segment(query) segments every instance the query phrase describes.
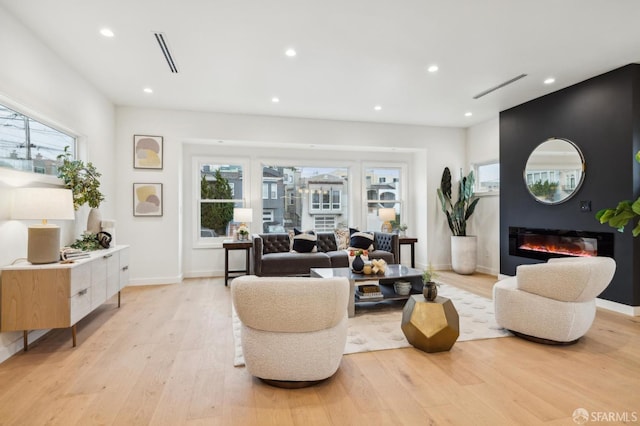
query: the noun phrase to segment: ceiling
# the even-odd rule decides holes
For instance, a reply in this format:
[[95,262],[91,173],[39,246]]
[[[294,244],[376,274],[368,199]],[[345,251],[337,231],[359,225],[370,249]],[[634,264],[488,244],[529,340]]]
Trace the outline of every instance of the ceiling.
[[[464,127],[497,117],[498,112],[630,63],[640,62],[640,1],[636,0],[517,0],[464,0],[446,1],[424,0],[120,0],[98,1],[74,0],[0,0],[0,4],[117,105],[357,121]],[[153,33],[163,32],[179,72],[172,74]],[[474,96],[524,73],[524,78],[480,98]],[[108,39],[98,33],[103,26],[112,29],[116,36]],[[297,50],[295,58],[284,55],[288,47]],[[435,63],[440,69],[433,74],[426,69]],[[547,86],[542,82],[551,76],[556,82]],[[150,94],[142,91],[146,86],[154,91]]]

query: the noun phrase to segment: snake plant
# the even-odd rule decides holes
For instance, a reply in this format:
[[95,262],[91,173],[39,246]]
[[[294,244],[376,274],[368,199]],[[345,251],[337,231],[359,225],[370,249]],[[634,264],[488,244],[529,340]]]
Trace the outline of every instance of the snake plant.
[[442,177],[440,186],[437,190],[438,197],[441,203],[442,211],[446,214],[447,218],[448,224],[454,236],[466,236],[466,227],[467,221],[473,213],[480,198],[474,197],[474,186],[475,178],[472,170],[465,178],[460,171],[461,178],[458,187],[458,198],[454,205],[452,198],[452,189],[451,174],[449,168],[445,167]]

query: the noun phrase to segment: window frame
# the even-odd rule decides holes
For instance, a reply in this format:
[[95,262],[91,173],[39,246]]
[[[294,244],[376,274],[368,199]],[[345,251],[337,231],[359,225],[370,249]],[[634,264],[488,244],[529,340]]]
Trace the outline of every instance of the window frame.
[[[366,223],[368,228],[369,219],[368,214],[370,205],[393,202],[394,204],[399,204],[399,214],[401,223],[412,225],[408,216],[408,188],[409,184],[408,179],[408,164],[404,162],[389,162],[385,163],[369,162],[363,162],[361,172],[362,192],[363,196],[362,223]],[[399,170],[399,182],[395,179],[391,182],[382,182],[387,184],[396,183],[400,183],[400,190],[396,192],[397,196],[395,200],[369,199],[369,191],[367,187],[367,169],[382,169]],[[373,175],[369,181],[370,185],[380,184],[380,179],[373,179]],[[379,230],[379,228],[371,230]]]
[[[500,192],[500,183],[498,180],[498,188],[495,190],[482,190],[480,187],[480,173],[479,169],[482,167],[497,164],[500,168],[500,161],[497,159],[493,159],[491,160],[482,162],[474,163],[471,166],[475,176],[474,191],[474,196],[499,196]],[[525,175],[525,181],[527,178]]]
[[[201,237],[201,203],[202,203],[200,186],[201,178],[200,170],[202,164],[220,165],[224,164],[240,166],[242,169],[242,199],[218,200],[215,202],[229,202],[240,203],[240,207],[247,207],[247,200],[251,200],[250,169],[250,159],[247,157],[238,157],[206,155],[192,157],[192,196],[195,201],[193,207],[193,228],[192,232],[193,244],[193,249],[204,248],[222,248],[223,241],[231,239],[231,236]],[[232,188],[232,196],[235,194],[236,188]]]
[[[27,119],[29,124],[29,130],[24,129],[24,139],[22,143],[25,147],[20,150],[27,150],[25,142],[28,134],[35,130],[35,126],[30,123],[35,123],[40,126],[44,126],[47,130],[51,130],[67,138],[72,140],[68,143],[64,143],[64,146],[59,146],[52,144],[55,149],[59,151],[59,154],[63,154],[65,147],[69,146],[71,149],[72,159],[79,159],[80,136],[77,133],[57,124],[53,121],[41,115],[27,109],[20,107],[0,96],[0,106]],[[29,175],[52,177],[57,180],[57,168],[55,173],[41,173],[34,170],[39,166],[35,164],[38,158],[37,155],[29,159],[17,158],[21,161],[31,161],[31,170],[9,167],[0,166],[0,170],[6,170],[16,172],[25,173]],[[48,165],[52,166],[58,156],[43,160],[52,162]],[[31,144],[38,143],[32,139],[28,147],[39,148]],[[46,165],[41,165],[41,167],[46,167]]]

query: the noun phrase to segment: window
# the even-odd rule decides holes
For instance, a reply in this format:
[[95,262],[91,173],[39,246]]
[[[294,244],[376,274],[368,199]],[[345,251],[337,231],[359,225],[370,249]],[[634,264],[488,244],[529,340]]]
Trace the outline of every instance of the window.
[[[402,169],[398,167],[373,167],[364,169],[364,181],[366,185],[367,203],[367,229],[381,229],[382,223],[378,217],[378,210],[381,208],[394,208],[396,212],[396,218],[394,227],[402,223],[402,203],[403,205],[401,183]],[[378,182],[376,185],[371,182]]]
[[[476,186],[475,191],[479,193],[494,192],[498,192],[500,187],[500,173],[499,162],[493,160],[493,162],[475,165],[474,170],[475,168]],[[533,177],[527,176],[527,181]]]
[[314,216],[314,229],[319,232],[330,231],[334,230],[336,227],[335,216],[323,216],[317,215],[319,216]]
[[265,185],[271,185],[266,193],[271,195],[268,200],[263,198],[263,208],[273,212],[273,216],[263,218],[263,232],[280,232],[284,229],[289,230],[293,228],[308,230],[312,229],[317,231],[332,230],[339,224],[347,222],[348,215],[347,206],[344,200],[348,199],[348,169],[337,167],[325,167],[263,166],[263,196],[265,192]]
[[243,187],[243,171],[241,165],[227,165],[210,163],[205,161],[199,164],[200,177],[199,198],[199,234],[201,239],[230,236],[232,232],[233,211],[235,207],[242,207]]
[[0,167],[4,167],[24,171],[57,176],[57,156],[64,152],[64,148],[68,146],[73,158],[76,159],[76,141],[74,137],[57,130],[0,104]]

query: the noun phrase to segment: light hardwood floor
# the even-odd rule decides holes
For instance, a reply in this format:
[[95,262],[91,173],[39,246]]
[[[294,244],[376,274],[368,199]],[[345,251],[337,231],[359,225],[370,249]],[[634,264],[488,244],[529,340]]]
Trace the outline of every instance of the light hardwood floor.
[[[211,425],[226,424],[249,425],[427,425],[575,425],[571,417],[575,409],[640,416],[640,319],[599,310],[592,330],[576,345],[565,347],[544,346],[512,337],[456,343],[450,352],[428,354],[412,348],[346,355],[335,377],[317,386],[294,391],[270,387],[251,377],[244,368],[234,368],[230,310],[230,294],[222,279],[192,279],[176,285],[125,288],[120,310],[112,299],[78,324],[78,347],[72,348],[70,330],[54,330],[33,345],[27,353],[19,353],[0,365],[0,425],[147,425]],[[439,279],[489,298],[495,277],[480,274],[464,277],[441,271]]]

